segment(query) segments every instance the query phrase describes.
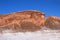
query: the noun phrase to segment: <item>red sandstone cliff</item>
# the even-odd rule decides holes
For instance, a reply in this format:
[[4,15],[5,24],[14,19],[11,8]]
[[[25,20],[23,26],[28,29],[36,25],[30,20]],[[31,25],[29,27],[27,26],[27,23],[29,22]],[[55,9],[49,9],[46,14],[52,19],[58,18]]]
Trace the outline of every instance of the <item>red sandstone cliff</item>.
[[46,18],[44,13],[37,11],[30,11],[32,10],[28,11],[16,12],[10,14],[0,15],[0,30],[1,30],[5,29],[3,30],[9,29],[17,31],[34,31],[39,30],[43,27],[46,27],[50,29],[56,29],[54,30],[59,29],[60,29],[60,18],[52,16],[50,16],[47,18]]

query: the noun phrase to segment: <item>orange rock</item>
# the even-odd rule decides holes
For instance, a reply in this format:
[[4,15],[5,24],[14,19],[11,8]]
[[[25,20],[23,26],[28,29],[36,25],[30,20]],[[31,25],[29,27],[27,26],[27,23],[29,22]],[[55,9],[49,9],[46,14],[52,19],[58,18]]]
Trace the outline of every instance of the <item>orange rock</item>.
[[46,27],[52,29],[60,29],[60,18],[54,16],[50,16],[47,18],[46,18],[44,13],[34,10],[29,10],[25,11],[19,12],[14,12],[10,14],[8,14],[0,15],[0,31],[2,29],[6,29],[4,30],[9,29],[17,31],[34,31],[42,29],[40,28]]

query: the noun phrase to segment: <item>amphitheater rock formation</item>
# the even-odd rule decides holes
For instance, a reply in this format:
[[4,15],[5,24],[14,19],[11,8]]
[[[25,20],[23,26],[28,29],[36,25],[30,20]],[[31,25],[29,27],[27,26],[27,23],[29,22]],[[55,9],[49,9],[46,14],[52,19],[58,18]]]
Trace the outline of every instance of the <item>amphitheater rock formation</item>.
[[50,16],[47,18],[46,18],[44,13],[42,12],[41,12],[34,10],[29,10],[20,12],[15,12],[8,14],[0,15],[0,31],[7,30],[11,30],[23,32],[24,30],[24,32],[27,31],[35,31],[40,30],[44,27],[48,28],[52,30],[59,30],[60,28],[60,18],[54,16]]

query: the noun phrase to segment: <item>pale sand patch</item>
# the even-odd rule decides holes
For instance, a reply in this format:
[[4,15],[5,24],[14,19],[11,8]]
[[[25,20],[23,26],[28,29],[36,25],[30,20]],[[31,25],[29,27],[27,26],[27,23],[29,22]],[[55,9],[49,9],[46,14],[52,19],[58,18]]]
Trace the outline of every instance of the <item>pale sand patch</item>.
[[4,30],[6,31],[2,34],[0,34],[0,40],[60,40],[60,33],[56,30],[44,30],[33,32],[23,32],[11,33],[7,30]]

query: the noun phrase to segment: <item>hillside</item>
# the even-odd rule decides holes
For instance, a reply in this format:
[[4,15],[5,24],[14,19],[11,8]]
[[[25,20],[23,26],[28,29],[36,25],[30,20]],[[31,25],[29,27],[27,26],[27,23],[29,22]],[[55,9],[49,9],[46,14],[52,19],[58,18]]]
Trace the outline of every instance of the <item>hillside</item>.
[[47,18],[46,18],[44,13],[42,12],[41,12],[34,10],[26,10],[28,11],[15,12],[8,14],[0,15],[0,31],[5,30],[10,30],[23,32],[24,30],[24,32],[27,31],[35,31],[43,29],[45,27],[52,30],[60,30],[60,18],[59,18],[55,16],[50,16]]

